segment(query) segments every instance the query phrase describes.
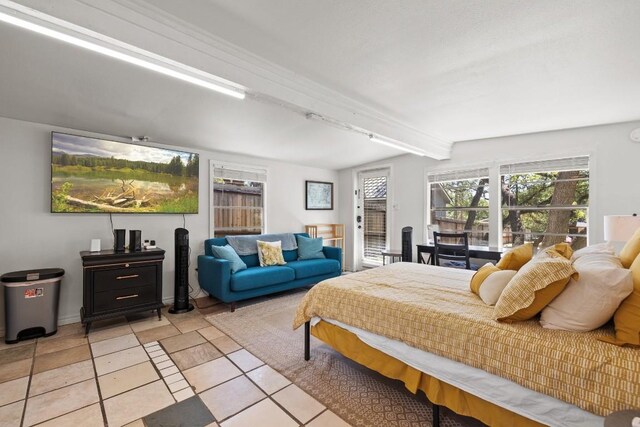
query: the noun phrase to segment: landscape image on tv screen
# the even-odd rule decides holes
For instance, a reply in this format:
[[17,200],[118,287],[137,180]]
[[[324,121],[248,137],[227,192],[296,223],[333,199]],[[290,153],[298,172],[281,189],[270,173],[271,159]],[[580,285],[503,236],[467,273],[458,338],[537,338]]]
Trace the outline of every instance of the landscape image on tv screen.
[[199,156],[193,153],[52,132],[51,177],[52,194],[51,211],[55,213],[174,213],[183,214],[198,213]]

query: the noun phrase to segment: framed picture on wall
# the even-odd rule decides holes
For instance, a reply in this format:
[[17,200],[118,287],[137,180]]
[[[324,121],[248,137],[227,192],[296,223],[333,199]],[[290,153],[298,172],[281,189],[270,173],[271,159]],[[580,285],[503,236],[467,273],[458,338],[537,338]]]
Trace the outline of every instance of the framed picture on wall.
[[305,210],[333,210],[333,183],[329,182],[309,181],[305,181]]

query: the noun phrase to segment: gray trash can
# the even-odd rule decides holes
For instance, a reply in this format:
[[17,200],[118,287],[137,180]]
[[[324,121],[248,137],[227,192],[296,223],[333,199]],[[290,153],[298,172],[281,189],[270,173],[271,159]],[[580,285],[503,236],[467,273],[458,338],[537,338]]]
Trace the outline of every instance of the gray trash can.
[[26,339],[42,336],[49,336],[57,333],[58,307],[61,281],[65,271],[60,268],[46,268],[48,269],[29,270],[6,273],[0,277],[0,281],[4,286],[5,326],[5,343],[13,343]]

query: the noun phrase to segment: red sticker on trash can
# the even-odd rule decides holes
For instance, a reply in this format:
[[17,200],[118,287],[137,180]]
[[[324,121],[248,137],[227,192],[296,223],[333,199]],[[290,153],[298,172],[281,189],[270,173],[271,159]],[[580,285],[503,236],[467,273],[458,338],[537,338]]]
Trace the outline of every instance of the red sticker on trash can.
[[34,298],[43,296],[43,292],[44,288],[35,288],[31,289],[28,289],[24,291],[24,298],[26,299],[30,298]]

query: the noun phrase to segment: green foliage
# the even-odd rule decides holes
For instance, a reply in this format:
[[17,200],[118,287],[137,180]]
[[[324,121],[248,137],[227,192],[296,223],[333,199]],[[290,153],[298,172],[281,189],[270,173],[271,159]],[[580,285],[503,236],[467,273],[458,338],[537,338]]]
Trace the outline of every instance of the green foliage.
[[198,176],[199,164],[199,156],[191,154],[186,166],[184,165],[180,156],[173,157],[169,163],[161,163],[142,161],[135,161],[124,159],[117,159],[113,157],[78,156],[65,153],[52,157],[52,164],[55,166],[67,167],[68,166],[82,166],[91,169],[101,168],[106,169],[123,169],[140,170],[155,173],[159,173],[170,174],[176,176],[181,176],[194,177]]
[[191,195],[180,198],[163,201],[154,209],[154,212],[169,213],[183,212],[186,213],[197,213],[198,209],[198,195]]
[[68,182],[64,182],[60,188],[52,193],[52,212],[71,212],[74,210],[66,203],[66,199],[73,185]]

